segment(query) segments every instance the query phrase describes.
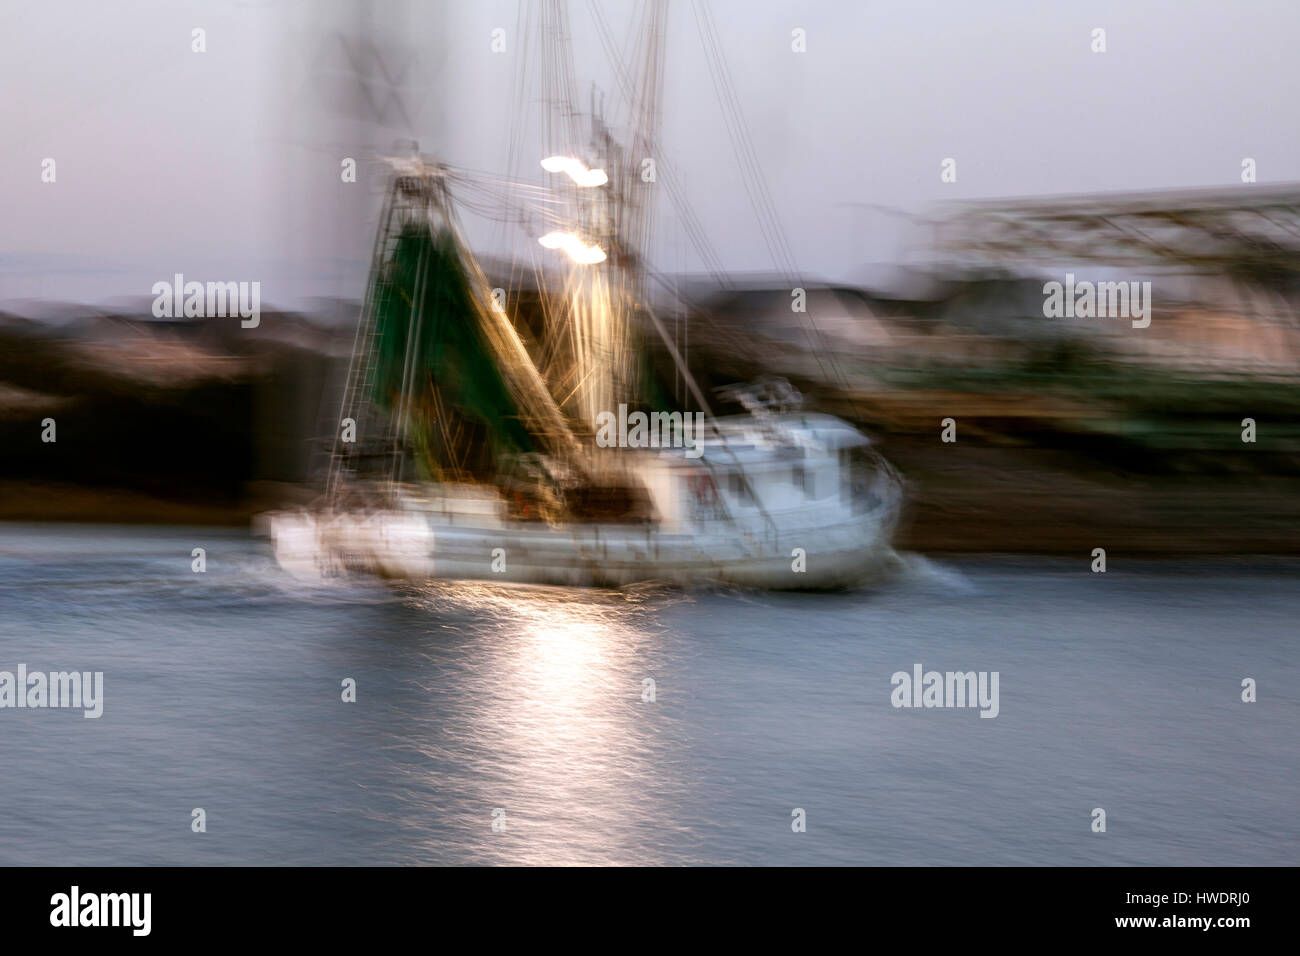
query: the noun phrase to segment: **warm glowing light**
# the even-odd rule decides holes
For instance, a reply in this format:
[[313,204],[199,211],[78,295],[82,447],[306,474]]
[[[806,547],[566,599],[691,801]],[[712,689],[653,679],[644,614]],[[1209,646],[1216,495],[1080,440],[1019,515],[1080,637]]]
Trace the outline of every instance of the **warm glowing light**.
[[579,187],[586,188],[600,186],[608,182],[608,175],[602,169],[590,169],[578,159],[560,156],[553,156],[542,160],[541,164],[544,170],[554,173],[559,172],[566,172]]
[[580,264],[595,264],[606,260],[606,255],[598,245],[587,245],[577,236],[571,233],[552,232],[540,237],[539,243],[549,249],[562,249],[576,262]]

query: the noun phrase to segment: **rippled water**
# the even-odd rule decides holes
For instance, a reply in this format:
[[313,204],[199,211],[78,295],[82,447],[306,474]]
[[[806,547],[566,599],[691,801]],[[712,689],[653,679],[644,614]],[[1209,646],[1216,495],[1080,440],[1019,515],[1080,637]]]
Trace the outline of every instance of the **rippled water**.
[[[282,575],[257,541],[228,531],[0,526],[0,669],[104,671],[104,717],[92,721],[71,710],[0,709],[0,863],[169,864],[583,863],[930,864],[1296,864],[1300,859],[1298,567],[1274,563],[1129,565],[1113,554],[1107,575],[1089,574],[1087,556],[1073,563],[1020,560],[910,561],[900,579],[875,592],[816,595],[590,591],[458,585],[393,590],[382,586],[304,584]],[[919,662],[927,669],[999,671],[1001,713],[892,708],[890,676]],[[208,572],[191,572],[191,548],[207,548]],[[1242,704],[1240,681],[1257,679],[1259,702]],[[1107,833],[1091,833],[1092,808],[1106,808]],[[207,833],[190,832],[194,807],[206,810]],[[791,832],[792,809],[806,811],[807,832]],[[346,677],[357,681],[357,703],[340,700]],[[492,831],[495,809],[504,810],[505,832]],[[655,701],[643,701],[644,680],[654,680]]]

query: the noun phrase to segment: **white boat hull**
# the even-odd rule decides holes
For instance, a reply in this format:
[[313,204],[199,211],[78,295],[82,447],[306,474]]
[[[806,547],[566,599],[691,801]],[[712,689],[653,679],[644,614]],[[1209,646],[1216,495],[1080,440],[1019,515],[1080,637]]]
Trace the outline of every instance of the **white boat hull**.
[[638,454],[634,472],[647,491],[655,518],[637,522],[572,521],[557,526],[509,517],[505,499],[494,486],[432,484],[397,486],[361,499],[390,505],[364,510],[335,507],[313,512],[282,512],[265,516],[265,526],[281,565],[295,573],[314,576],[358,572],[405,580],[476,579],[533,584],[619,587],[648,581],[689,588],[716,586],[816,590],[854,586],[872,578],[893,563],[892,536],[902,502],[901,481],[883,460],[853,460],[868,440],[845,423],[829,416],[798,415],[788,417],[722,419],[702,462],[665,450]]
[[618,587],[647,581],[688,588],[724,585],[771,589],[816,590],[848,587],[866,582],[891,566],[894,554],[889,544],[897,512],[884,507],[832,525],[765,531],[721,527],[690,534],[663,533],[651,525],[586,525],[556,528],[516,524],[488,527],[459,524],[405,511],[320,514],[284,512],[266,516],[267,528],[280,564],[291,572],[312,577],[358,572],[401,580],[476,579],[532,584]]

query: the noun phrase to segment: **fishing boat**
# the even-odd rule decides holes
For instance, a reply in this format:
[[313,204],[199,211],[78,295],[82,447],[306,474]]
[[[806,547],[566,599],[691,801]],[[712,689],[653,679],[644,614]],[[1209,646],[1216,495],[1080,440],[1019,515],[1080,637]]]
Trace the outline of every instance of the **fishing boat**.
[[[889,566],[903,483],[865,435],[839,418],[806,410],[799,391],[780,378],[726,385],[706,396],[687,362],[682,340],[661,320],[648,292],[651,193],[642,160],[654,138],[657,108],[642,94],[631,109],[631,148],[624,149],[594,104],[585,134],[567,96],[546,125],[545,186],[505,177],[489,182],[416,151],[387,159],[389,173],[369,278],[330,442],[324,494],[314,507],[268,514],[260,522],[282,567],[304,575],[368,574],[404,580],[470,579],[567,586],[623,586],[646,581],[686,587],[726,585],[790,590],[857,586]],[[513,225],[524,229],[548,259],[533,268],[533,284],[493,285],[465,238],[456,196],[480,208],[502,195]],[[648,4],[642,76],[659,76],[663,5]],[[541,24],[543,37],[567,37],[563,22]],[[671,384],[650,355],[667,356]]]

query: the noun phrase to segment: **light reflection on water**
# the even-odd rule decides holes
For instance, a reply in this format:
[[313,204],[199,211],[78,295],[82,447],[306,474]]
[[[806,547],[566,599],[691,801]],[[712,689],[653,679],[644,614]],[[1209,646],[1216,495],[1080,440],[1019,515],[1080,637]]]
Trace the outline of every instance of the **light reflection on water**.
[[[1300,685],[1294,621],[1300,612],[1294,565],[1212,564],[1153,566],[1095,576],[1066,561],[910,561],[903,579],[876,593],[818,595],[563,590],[461,583],[397,589],[358,584],[305,585],[281,574],[257,541],[214,530],[0,527],[0,666],[105,671],[105,716],[91,721],[69,712],[0,711],[0,864],[713,863],[798,864],[888,863],[1295,864],[1300,848],[1293,807],[1300,804],[1299,704],[1288,689]],[[939,669],[999,670],[1001,714],[987,721],[970,711],[900,711],[890,707],[890,674],[918,662]],[[1103,839],[1088,830],[1093,806],[1106,806],[1111,830]],[[1262,679],[1258,704],[1239,703],[1243,675]],[[208,573],[190,572],[190,548],[208,548]],[[190,833],[191,808],[207,810],[208,833]],[[357,680],[357,703],[340,701],[342,678]],[[794,807],[807,810],[808,832],[790,832]],[[506,811],[506,831],[492,832],[493,809]],[[655,680],[656,701],[642,701],[644,679]]]
[[[446,783],[461,793],[468,807],[479,808],[470,831],[484,827],[483,807],[505,810],[505,829],[484,847],[474,836],[469,840],[490,860],[523,863],[573,864],[607,862],[660,863],[645,843],[624,830],[636,820],[647,790],[662,789],[663,736],[651,702],[642,701],[642,676],[654,671],[656,627],[652,611],[680,599],[667,592],[604,592],[460,583],[409,591],[409,604],[432,614],[451,612],[466,619],[478,639],[474,656],[455,673],[456,693],[472,700],[447,727],[448,745],[420,749],[436,765],[469,768],[463,776],[453,771]],[[425,841],[424,852],[438,853],[441,837]]]

